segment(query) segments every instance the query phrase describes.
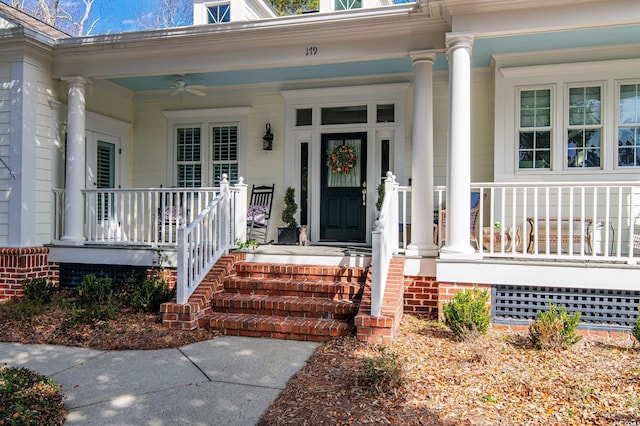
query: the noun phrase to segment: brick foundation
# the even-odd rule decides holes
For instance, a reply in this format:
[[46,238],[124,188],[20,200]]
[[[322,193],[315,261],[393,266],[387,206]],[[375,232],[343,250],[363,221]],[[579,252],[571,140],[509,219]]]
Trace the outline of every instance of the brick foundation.
[[44,278],[56,284],[59,284],[59,265],[48,262],[48,257],[49,249],[45,247],[34,247],[32,248],[0,248],[0,300],[10,300],[22,298],[23,296],[22,286],[25,280],[29,278]]
[[404,305],[404,312],[425,318],[434,319],[438,318],[438,283],[435,277],[415,276],[407,276],[405,280]]

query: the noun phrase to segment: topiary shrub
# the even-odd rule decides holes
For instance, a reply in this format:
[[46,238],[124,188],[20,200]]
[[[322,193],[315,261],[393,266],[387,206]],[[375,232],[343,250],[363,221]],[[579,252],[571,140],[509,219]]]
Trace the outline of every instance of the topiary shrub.
[[[640,341],[640,316],[639,314],[636,318],[636,320],[635,324],[632,329],[632,333],[635,338],[639,343]],[[639,312],[640,311],[640,307],[638,307]]]
[[112,280],[107,277],[98,278],[93,274],[87,274],[83,279],[81,284],[77,287],[78,297],[78,301],[80,305],[88,307],[107,304],[110,302],[113,292]]
[[44,278],[31,278],[25,280],[23,284],[23,292],[26,300],[42,305],[50,303],[58,291],[58,287],[54,284],[49,282]]
[[458,339],[462,340],[486,333],[489,327],[491,318],[488,303],[490,296],[488,290],[481,290],[475,286],[472,290],[468,289],[463,290],[457,293],[451,301],[445,302],[443,309],[446,324]]
[[578,311],[573,314],[568,314],[566,308],[561,305],[557,306],[551,303],[547,311],[538,311],[536,320],[529,326],[529,336],[531,341],[536,349],[545,350],[563,350],[581,340],[581,336],[574,334],[579,322],[581,314]]
[[295,200],[295,189],[291,187],[287,187],[285,193],[284,200],[285,206],[282,212],[281,217],[282,221],[287,227],[294,228],[298,226],[295,216],[298,210],[298,206]]

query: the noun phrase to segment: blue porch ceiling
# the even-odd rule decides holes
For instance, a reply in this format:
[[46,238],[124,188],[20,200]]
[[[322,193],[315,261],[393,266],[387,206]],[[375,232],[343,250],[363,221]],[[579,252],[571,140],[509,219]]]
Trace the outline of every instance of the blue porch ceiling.
[[[411,61],[408,56],[404,58],[395,58],[371,61],[357,61],[344,63],[245,70],[188,74],[186,79],[190,85],[220,86],[320,79],[412,73]],[[520,35],[486,38],[477,38],[474,42],[472,61],[472,66],[481,68],[489,66],[492,54],[521,53],[562,49],[595,47],[636,43],[640,43],[640,24],[634,25],[541,33],[529,35]],[[176,80],[176,75],[165,75],[111,79],[110,81],[133,91],[172,89],[171,83]],[[447,71],[448,65],[445,54],[439,54],[434,65],[434,71]]]

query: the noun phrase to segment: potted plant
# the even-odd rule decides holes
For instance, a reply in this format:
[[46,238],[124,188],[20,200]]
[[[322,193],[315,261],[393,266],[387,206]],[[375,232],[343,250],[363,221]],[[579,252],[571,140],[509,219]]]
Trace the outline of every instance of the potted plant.
[[298,224],[295,216],[297,212],[298,208],[295,198],[295,189],[289,186],[286,190],[284,198],[285,207],[282,213],[281,218],[286,226],[284,227],[278,227],[278,244],[298,244]]

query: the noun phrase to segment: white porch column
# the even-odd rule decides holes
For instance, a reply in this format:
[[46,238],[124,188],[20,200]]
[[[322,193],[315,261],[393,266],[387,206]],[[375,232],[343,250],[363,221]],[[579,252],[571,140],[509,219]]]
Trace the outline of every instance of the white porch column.
[[441,250],[441,258],[466,258],[475,257],[475,250],[470,243],[470,198],[471,160],[470,156],[471,139],[471,55],[474,37],[471,33],[450,33],[446,35],[447,54],[449,62],[449,114],[447,155],[446,194],[446,244]]
[[432,50],[410,52],[414,70],[414,108],[413,131],[412,168],[412,192],[411,215],[412,219],[411,239],[406,251],[407,255],[436,256],[437,248],[433,241],[434,233],[432,217],[433,208],[434,166],[433,143],[433,64],[436,58],[436,51]]
[[85,172],[86,168],[85,151],[85,102],[85,87],[89,80],[80,76],[74,76],[63,79],[68,82],[68,107],[66,165],[65,218],[65,233],[62,240],[80,244],[85,240],[84,233],[84,201],[81,191],[85,186]]

